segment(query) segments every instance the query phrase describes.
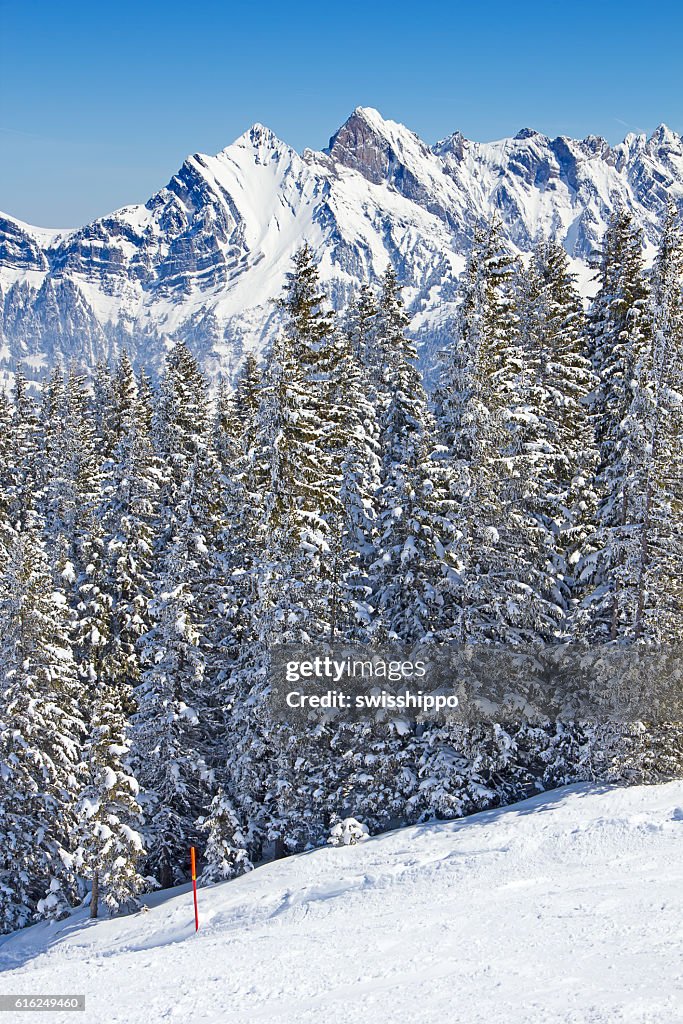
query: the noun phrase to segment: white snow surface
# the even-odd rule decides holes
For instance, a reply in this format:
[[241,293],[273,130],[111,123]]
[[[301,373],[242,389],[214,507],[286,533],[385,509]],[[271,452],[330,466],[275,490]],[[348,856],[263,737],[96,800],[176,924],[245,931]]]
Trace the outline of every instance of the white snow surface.
[[[352,846],[331,847],[265,865],[239,879],[199,890],[201,930],[195,935],[191,892],[185,887],[146,898],[147,912],[90,923],[84,908],[61,924],[41,924],[9,936],[0,945],[1,990],[5,993],[86,993],[86,1010],[77,1020],[115,1024],[186,1021],[228,1024],[310,1024],[332,1020],[387,1024],[671,1024],[683,1021],[683,782],[653,787],[571,786],[502,809],[451,822],[405,828]],[[72,1015],[53,1013],[48,1020],[73,1020]],[[27,1021],[26,1014],[9,1014],[7,1020]]]

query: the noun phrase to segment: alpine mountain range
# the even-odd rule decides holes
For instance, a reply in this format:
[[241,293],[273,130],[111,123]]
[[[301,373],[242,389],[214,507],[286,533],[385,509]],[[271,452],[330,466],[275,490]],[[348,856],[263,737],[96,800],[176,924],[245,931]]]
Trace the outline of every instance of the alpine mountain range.
[[359,107],[332,137],[327,150],[298,153],[258,123],[216,156],[190,155],[166,185],[143,205],[129,205],[76,230],[40,229],[0,213],[0,373],[6,380],[20,363],[30,376],[40,378],[53,364],[76,362],[86,369],[127,349],[132,361],[156,375],[172,342],[185,340],[209,378],[232,378],[248,352],[261,353],[275,333],[281,313],[274,301],[280,294],[294,253],[305,241],[311,246],[333,306],[342,307],[362,282],[377,282],[391,262],[397,273],[425,370],[448,339],[457,299],[457,285],[476,227],[496,215],[513,253],[526,254],[543,236],[563,243],[584,296],[591,294],[590,262],[615,207],[626,207],[643,230],[648,257],[652,255],[668,201],[683,209],[683,138],[661,124],[652,135],[630,134],[616,147],[596,135],[578,141],[563,136],[553,139],[526,128],[512,138],[490,143],[471,142],[457,132],[431,147],[403,125],[382,118],[375,109]]

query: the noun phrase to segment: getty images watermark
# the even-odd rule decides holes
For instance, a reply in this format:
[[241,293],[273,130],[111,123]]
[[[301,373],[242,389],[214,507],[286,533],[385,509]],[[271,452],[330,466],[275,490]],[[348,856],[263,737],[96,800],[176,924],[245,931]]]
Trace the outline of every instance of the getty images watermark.
[[[419,688],[420,681],[428,679],[428,662],[418,659],[388,660],[379,655],[373,657],[349,656],[341,657],[315,655],[309,658],[287,660],[284,666],[286,686],[284,700],[288,710],[336,710],[370,713],[382,710],[435,713],[457,709],[459,702],[456,693],[427,692]],[[309,680],[332,683],[326,688],[292,686]],[[406,684],[404,690],[395,684]]]
[[608,721],[683,721],[683,649],[676,647],[584,647],[577,645],[513,648],[484,645],[422,645],[416,649],[394,644],[379,648],[355,644],[312,645],[280,644],[271,646],[269,674],[272,715],[279,720],[302,724],[320,720],[383,721],[400,718],[416,721],[496,721],[516,719],[537,720],[554,719]]

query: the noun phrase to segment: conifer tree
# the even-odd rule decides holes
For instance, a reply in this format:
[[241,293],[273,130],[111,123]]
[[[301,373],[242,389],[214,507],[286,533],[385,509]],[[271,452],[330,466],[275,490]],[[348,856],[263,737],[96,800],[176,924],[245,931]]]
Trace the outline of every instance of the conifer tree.
[[[37,460],[36,507],[43,521],[48,554],[55,571],[65,585],[74,584],[88,563],[89,534],[96,514],[100,485],[98,459],[95,446],[94,426],[85,376],[72,366],[65,378],[57,367],[44,388],[39,427],[40,449]],[[69,593],[70,605],[76,601],[73,587]]]
[[385,274],[378,318],[379,324],[375,342],[378,355],[384,361],[378,372],[380,409],[379,413],[381,457],[380,484],[377,497],[380,519],[380,535],[377,543],[378,557],[374,565],[373,587],[377,616],[373,629],[376,636],[411,643],[429,639],[444,626],[442,584],[448,571],[447,550],[451,532],[447,492],[439,486],[435,465],[430,463],[432,425],[427,409],[426,397],[416,365],[416,351],[405,334],[408,323],[395,273],[390,266]]
[[586,351],[584,313],[565,251],[558,244],[544,241],[536,245],[528,270],[521,270],[518,277],[519,342],[524,356],[524,368],[516,387],[517,408],[511,411],[518,437],[516,463],[524,488],[518,499],[527,515],[527,529],[536,532],[537,570],[539,585],[556,600],[561,616],[548,639],[571,635],[571,612],[579,597],[574,571],[591,524],[595,500],[591,480],[595,467],[595,446],[587,399],[596,386]]
[[23,369],[20,365],[14,373],[13,404],[11,424],[11,447],[9,453],[10,475],[7,482],[7,497],[9,514],[13,523],[18,527],[32,519],[31,510],[35,510],[38,481],[38,464],[37,455],[39,444],[39,427],[36,405],[31,395]]
[[643,422],[644,492],[641,496],[642,511],[637,544],[637,569],[635,601],[634,636],[637,640],[663,643],[678,642],[683,630],[683,458],[680,441],[683,434],[683,235],[675,207],[671,206],[668,211],[652,273],[651,292],[653,344],[637,366],[630,418]]
[[219,467],[212,443],[212,427],[206,384],[191,354],[181,342],[169,354],[155,410],[153,427],[157,451],[167,469],[161,487],[157,535],[151,570],[151,627],[137,641],[143,679],[137,690],[138,709],[135,716],[133,764],[141,786],[141,801],[146,817],[145,836],[149,865],[164,887],[183,876],[183,856],[196,834],[196,821],[208,805],[212,784],[212,762],[219,714],[220,694],[212,694],[213,661],[222,644],[224,593],[220,517],[222,502]]
[[0,388],[0,569],[4,566],[7,553],[14,531],[13,522],[14,450],[13,427],[13,411],[6,392]]
[[231,801],[223,790],[219,789],[212,802],[209,815],[200,822],[200,830],[208,835],[204,855],[205,866],[200,876],[200,881],[203,885],[231,879],[252,870],[253,866],[246,852],[246,839],[239,824]]
[[241,442],[243,450],[248,453],[252,450],[254,442],[256,421],[260,399],[260,392],[262,380],[261,371],[255,356],[251,353],[246,356],[244,365],[237,379],[234,395],[234,417],[236,428],[236,436]]
[[642,235],[626,212],[617,212],[611,219],[603,243],[598,266],[599,289],[591,311],[589,327],[593,367],[599,382],[594,398],[593,411],[599,451],[599,462],[596,481],[598,496],[597,525],[588,542],[588,552],[583,561],[582,578],[587,591],[578,621],[593,639],[608,641],[633,639],[638,606],[639,546],[645,512],[644,498],[649,473],[647,449],[652,396],[645,379],[652,364],[652,326],[648,290],[643,264]]
[[352,340],[348,337],[340,339],[339,358],[334,370],[335,398],[339,429],[336,440],[338,459],[341,470],[340,503],[340,516],[333,555],[334,614],[330,634],[346,639],[368,640],[373,616],[372,591],[372,566],[376,558],[379,526],[378,501],[381,468],[380,449],[380,426],[364,366],[354,351]]
[[[92,384],[92,397],[93,427],[98,453],[102,459],[110,458],[117,434],[117,415],[115,395],[115,382],[109,365],[105,361],[99,360],[95,368]],[[123,357],[127,360],[125,352]]]
[[378,307],[375,295],[369,284],[363,283],[360,288],[358,294],[348,309],[345,321],[345,332],[349,340],[353,357],[360,363],[367,367],[372,366],[376,335],[378,315]]
[[111,606],[111,656],[126,687],[135,687],[140,679],[138,641],[150,628],[149,602],[152,588],[151,576],[154,544],[159,512],[159,495],[163,476],[159,459],[153,449],[145,406],[129,359],[124,352],[120,360],[112,389],[114,435],[109,457],[102,463],[100,494],[97,515],[102,544],[101,569]]
[[346,616],[341,607],[352,551],[343,541],[344,527],[340,470],[348,436],[344,399],[338,382],[345,347],[333,328],[310,249],[305,246],[296,254],[281,303],[284,327],[269,356],[261,392],[254,459],[256,478],[265,482],[262,524],[258,541],[259,561],[252,569],[256,588],[252,611],[253,643],[243,649],[242,658],[233,675],[234,695],[231,728],[235,730],[235,763],[230,766],[229,791],[240,798],[239,815],[250,818],[249,848],[256,849],[265,841],[274,841],[290,850],[303,848],[320,827],[321,797],[318,784],[320,763],[325,761],[325,742],[308,736],[303,742],[289,727],[270,723],[264,696],[268,682],[269,644],[285,641],[329,641]]
[[556,634],[560,609],[548,575],[548,561],[544,536],[526,504],[533,486],[533,471],[523,442],[528,418],[524,353],[521,345],[516,265],[501,237],[499,223],[495,221],[478,233],[464,274],[454,340],[445,353],[437,403],[443,434],[450,456],[451,489],[458,504],[457,516],[459,536],[453,551],[457,564],[451,596],[453,639],[527,644]]
[[36,528],[27,521],[12,541],[0,581],[0,624],[2,677],[0,681],[0,775],[3,780],[3,794],[0,803],[0,894],[2,927],[7,931],[30,922],[39,911],[52,916],[62,913],[76,896],[75,877],[69,847],[74,821],[83,722],[78,708],[80,692],[70,645],[70,620],[65,595],[55,588],[44,549]]
[[90,915],[94,918],[98,916],[100,901],[104,903],[110,913],[136,905],[138,894],[145,888],[145,881],[136,869],[144,851],[140,832],[142,816],[137,797],[138,785],[126,762],[130,744],[127,735],[127,709],[123,705],[121,689],[98,681],[84,754],[84,785],[79,798],[76,835],[78,846],[73,860],[81,876],[91,881]]
[[153,626],[140,640],[142,680],[136,691],[138,709],[134,719],[134,772],[141,785],[141,802],[145,816],[144,842],[148,853],[147,863],[164,888],[182,879],[185,854],[195,837],[195,822],[205,807],[210,776],[206,759],[204,691],[206,663],[200,644],[202,623],[197,621],[196,602],[190,583],[194,574],[191,526],[188,522],[167,547],[154,585],[156,595],[151,602]]
[[[339,467],[334,464],[331,437],[338,430],[331,407],[330,361],[334,359],[332,314],[324,308],[325,299],[310,248],[305,245],[296,255],[281,304],[286,326],[274,345],[266,375],[259,412],[257,461],[267,480],[264,525],[264,547],[268,554],[260,586],[264,627],[282,640],[320,638],[329,635],[332,579],[331,541],[340,510],[339,493],[340,482]],[[285,578],[290,582],[286,594],[282,588]]]

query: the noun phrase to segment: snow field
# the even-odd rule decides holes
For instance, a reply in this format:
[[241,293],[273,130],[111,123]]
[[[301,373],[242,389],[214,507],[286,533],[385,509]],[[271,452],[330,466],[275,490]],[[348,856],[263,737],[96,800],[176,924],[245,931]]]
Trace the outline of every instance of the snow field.
[[[199,890],[201,931],[195,936],[190,888],[147,897],[148,909],[128,917],[88,922],[86,908],[57,925],[41,924],[8,937],[0,945],[3,993],[86,993],[85,1021],[130,1024],[183,1020],[228,1024],[311,1024],[326,1020],[354,1020],[380,1024],[675,1024],[683,1019],[683,846],[683,782],[654,787],[571,786],[515,805],[454,822],[426,824],[378,836],[358,845],[324,849],[268,864],[236,880]],[[52,1021],[72,1020],[65,1014],[51,1014]]]

